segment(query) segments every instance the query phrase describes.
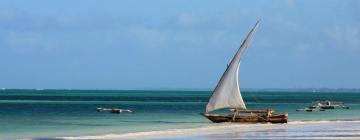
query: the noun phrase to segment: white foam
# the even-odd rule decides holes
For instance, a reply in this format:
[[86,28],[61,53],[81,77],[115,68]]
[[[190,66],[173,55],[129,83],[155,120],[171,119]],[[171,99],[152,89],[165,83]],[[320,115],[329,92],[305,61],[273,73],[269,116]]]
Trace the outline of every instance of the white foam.
[[325,123],[345,123],[347,122],[360,123],[360,120],[316,120],[318,121],[313,120],[309,120],[307,121],[292,121],[287,123],[290,124],[310,124]]
[[121,134],[110,134],[95,136],[89,136],[69,137],[60,137],[58,138],[69,139],[105,139],[124,138],[136,138],[141,137],[143,138],[149,136],[167,136],[182,135],[187,134],[185,135],[197,134],[197,132],[206,132],[210,133],[215,130],[217,131],[221,130],[241,128],[257,125],[267,125],[265,124],[239,124],[223,123],[225,124],[221,124],[213,126],[209,126],[197,128],[177,129],[173,129],[158,131],[137,132]]
[[[218,134],[233,133],[248,133],[267,132],[271,132],[271,136],[281,136],[285,138],[287,136],[298,136],[307,135],[314,136],[310,139],[324,139],[322,138],[332,139],[331,135],[351,135],[354,133],[342,132],[331,133],[325,132],[309,132],[303,131],[301,132],[295,131],[291,133],[288,132],[284,134],[280,132],[272,131],[270,130],[280,129],[291,130],[291,131],[300,129],[301,131],[304,126],[308,126],[308,128],[317,127],[316,129],[322,129],[322,127],[326,127],[331,126],[333,130],[337,130],[335,126],[339,126],[339,124],[346,128],[346,126],[355,123],[360,124],[360,121],[337,121],[294,121],[287,124],[237,124],[231,123],[215,124],[211,126],[202,127],[198,128],[178,129],[174,129],[159,131],[138,132],[121,134],[111,134],[92,136],[65,137],[57,137],[64,139],[157,139],[180,138],[198,136],[202,136]],[[318,137],[318,135],[325,135],[325,134],[331,137]],[[264,138],[260,134],[258,138]],[[355,128],[350,128],[347,130],[352,130]],[[346,130],[343,128],[339,128],[337,129]],[[360,131],[360,127],[356,128]],[[268,135],[267,133],[264,135]]]

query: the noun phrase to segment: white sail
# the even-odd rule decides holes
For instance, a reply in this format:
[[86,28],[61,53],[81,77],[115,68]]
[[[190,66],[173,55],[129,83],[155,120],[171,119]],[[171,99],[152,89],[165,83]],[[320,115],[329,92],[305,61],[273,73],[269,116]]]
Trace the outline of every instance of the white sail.
[[240,61],[243,54],[248,45],[256,31],[259,25],[259,21],[258,21],[249,33],[236,53],[231,62],[228,66],[226,70],[223,74],[219,82],[214,90],[212,95],[206,107],[206,112],[209,112],[220,109],[227,108],[246,109],[246,107],[241,95],[239,87],[238,77],[238,73],[240,66]]

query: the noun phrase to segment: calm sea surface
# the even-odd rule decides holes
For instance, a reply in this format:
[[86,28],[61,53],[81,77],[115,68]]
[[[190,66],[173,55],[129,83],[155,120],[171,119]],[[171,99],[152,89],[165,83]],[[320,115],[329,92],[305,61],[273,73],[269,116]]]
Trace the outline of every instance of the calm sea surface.
[[[205,106],[212,91],[146,91],[102,90],[7,90],[0,90],[0,138],[42,138],[68,136],[97,135],[113,133],[124,133],[182,128],[194,128],[214,125],[198,113],[205,111]],[[270,108],[274,109],[279,113],[289,113],[289,117],[290,121],[328,120],[360,120],[360,92],[343,92],[339,91],[329,92],[311,92],[289,91],[241,91],[248,109],[263,109]],[[313,100],[326,100],[343,101],[351,109],[344,109],[330,110],[315,112],[295,112],[296,109],[310,106]],[[132,109],[134,113],[113,114],[106,112],[96,112],[97,107],[110,107]]]

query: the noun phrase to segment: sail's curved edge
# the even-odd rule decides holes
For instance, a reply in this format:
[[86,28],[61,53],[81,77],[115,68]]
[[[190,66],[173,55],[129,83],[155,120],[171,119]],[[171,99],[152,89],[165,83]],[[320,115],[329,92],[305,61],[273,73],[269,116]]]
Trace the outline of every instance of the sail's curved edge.
[[246,107],[241,95],[239,86],[238,77],[238,72],[240,68],[240,62],[242,55],[247,47],[248,47],[249,43],[253,37],[259,25],[260,21],[261,20],[259,20],[252,29],[244,40],[233,58],[231,62],[223,74],[221,78],[213,92],[206,107],[206,112],[210,112],[216,110],[225,108],[229,108],[246,109]]

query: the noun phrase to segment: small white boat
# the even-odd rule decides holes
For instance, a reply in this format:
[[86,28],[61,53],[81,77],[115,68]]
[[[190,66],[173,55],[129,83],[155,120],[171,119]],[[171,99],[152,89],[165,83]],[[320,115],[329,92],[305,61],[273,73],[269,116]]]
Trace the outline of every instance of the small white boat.
[[324,100],[326,101],[318,101],[312,102],[323,109],[334,109],[338,108],[349,109],[349,107],[348,106],[344,106],[346,105],[342,102],[334,101]]
[[110,111],[110,113],[117,113],[128,112],[132,113],[133,112],[129,109],[124,109],[110,108],[97,108],[95,109],[99,112],[106,111]]

